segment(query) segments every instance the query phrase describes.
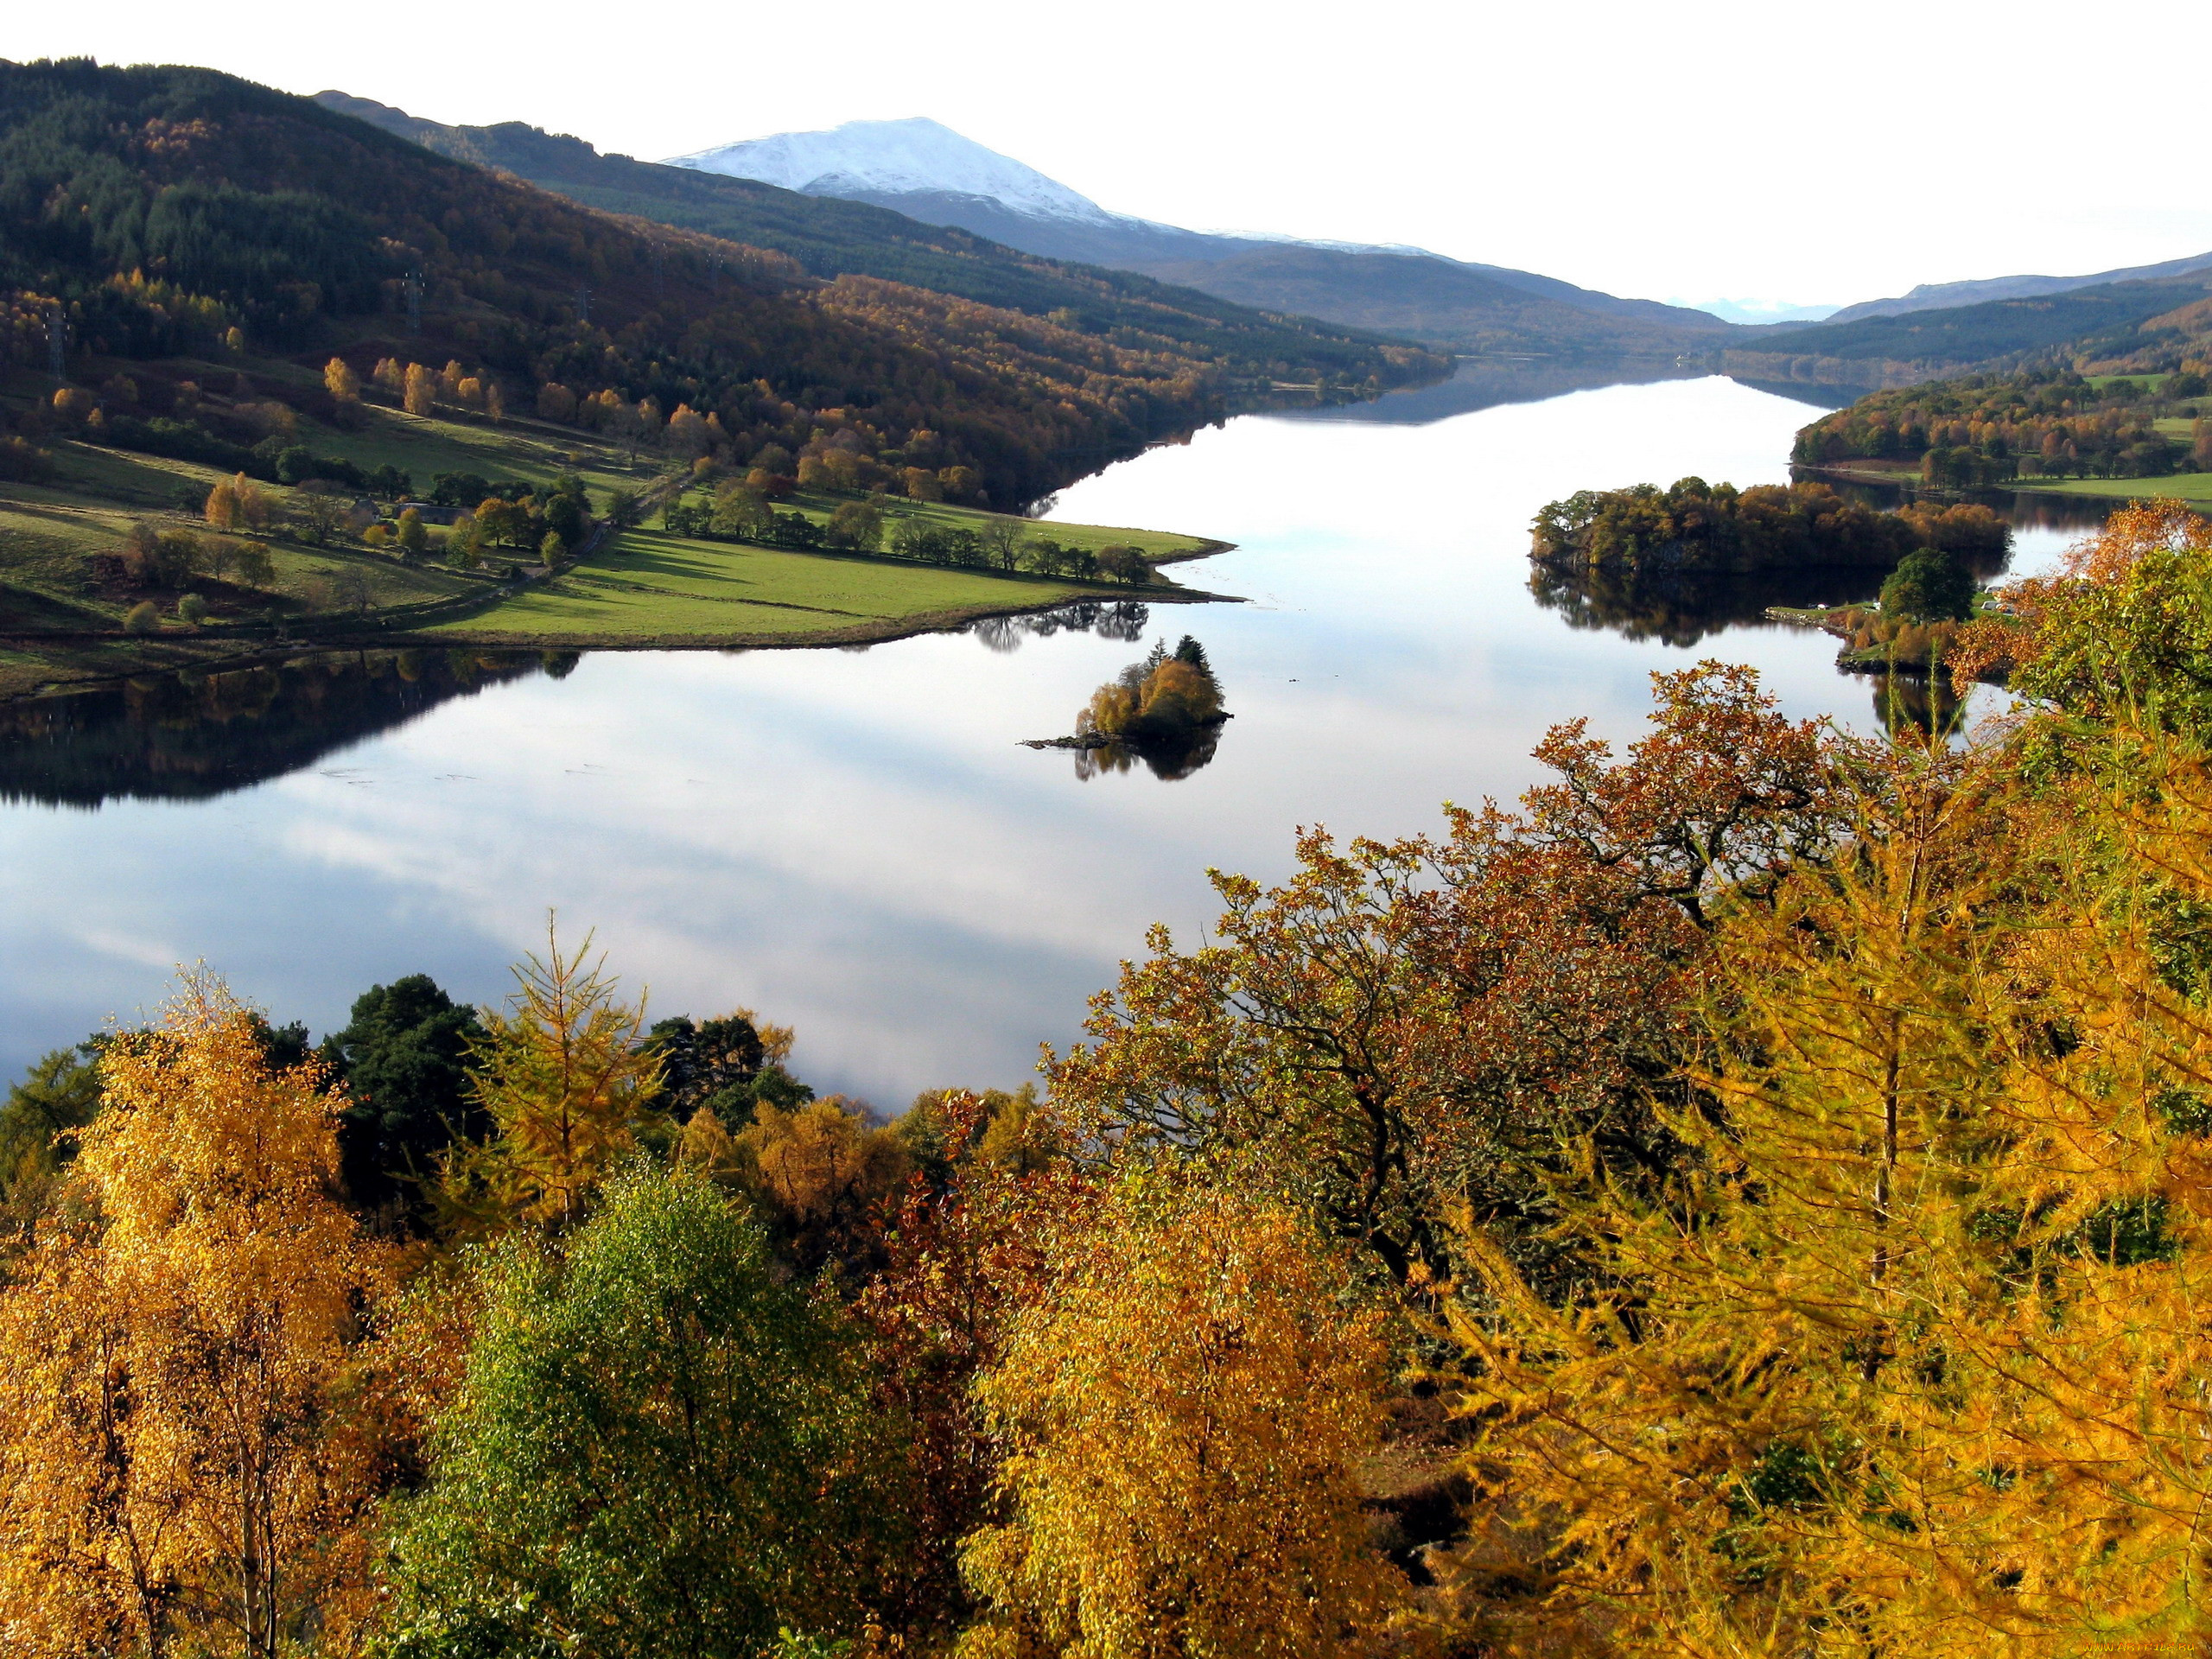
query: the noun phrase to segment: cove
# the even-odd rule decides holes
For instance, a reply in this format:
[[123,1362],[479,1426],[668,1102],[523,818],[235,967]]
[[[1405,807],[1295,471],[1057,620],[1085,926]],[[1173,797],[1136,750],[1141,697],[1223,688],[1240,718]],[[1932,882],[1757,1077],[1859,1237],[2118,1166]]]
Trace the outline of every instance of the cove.
[[[813,1084],[896,1109],[923,1087],[1017,1085],[1044,1042],[1064,1044],[1154,920],[1191,939],[1215,913],[1207,868],[1281,876],[1299,824],[1387,837],[1436,825],[1440,802],[1512,797],[1538,776],[1526,753],[1550,723],[1580,715],[1616,741],[1640,729],[1650,673],[1713,656],[1755,665],[1789,712],[1876,728],[1869,683],[1834,671],[1835,641],[1763,621],[1764,594],[1704,596],[1644,615],[1540,600],[1529,591],[1528,523],[1542,503],[1574,491],[1696,475],[1741,484],[1787,481],[1791,435],[1818,408],[1713,376],[1559,388],[1523,370],[1495,397],[1478,374],[1341,411],[1245,416],[1114,466],[1064,493],[1049,516],[1092,524],[1169,525],[1236,544],[1176,574],[1244,604],[1096,607],[855,649],[329,658],[229,686],[141,683],[70,712],[21,710],[0,736],[0,1062],[12,1076],[40,1052],[149,1008],[180,962],[204,960],[276,1018],[331,1030],[368,985],[421,970],[469,1000],[503,997],[508,963],[543,942],[549,906],[571,943],[587,930],[658,1014],[712,1014],[742,1003],[799,1031],[793,1070]],[[1173,776],[1020,745],[1065,731],[1102,681],[1187,632],[1204,646],[1231,715],[1204,762]],[[2014,566],[2042,562],[2075,531],[2056,522],[2024,528]],[[1785,596],[1796,603],[1866,597],[1840,585],[1859,575]]]

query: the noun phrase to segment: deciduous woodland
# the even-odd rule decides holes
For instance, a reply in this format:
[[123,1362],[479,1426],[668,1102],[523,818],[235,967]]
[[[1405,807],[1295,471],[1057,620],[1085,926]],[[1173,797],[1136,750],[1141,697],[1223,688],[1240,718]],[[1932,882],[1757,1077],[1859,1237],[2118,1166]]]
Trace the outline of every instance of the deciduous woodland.
[[[1618,750],[1573,721],[1538,747],[1551,778],[1513,806],[1450,807],[1435,833],[1390,843],[1307,830],[1281,884],[1217,874],[1221,918],[1196,944],[1157,928],[1036,1089],[930,1091],[894,1117],[813,1091],[791,1071],[792,1033],[746,1008],[694,1019],[645,1009],[583,938],[550,934],[501,1007],[468,1008],[418,975],[370,989],[320,1045],[192,972],[160,1016],[47,1057],[0,1110],[0,1646],[11,1655],[741,1656],[1406,1656],[2185,1652],[2204,1639],[2202,1458],[2212,1358],[2196,1311],[2212,1293],[2212,524],[2169,503],[2131,509],[1962,635],[1961,672],[2002,661],[2019,704],[1972,739],[1861,739],[1782,716],[1750,671],[1712,662],[1660,677],[1644,735]],[[1192,696],[1201,663],[1161,652],[1108,709]]]
[[1280,378],[1378,388],[1445,372],[1431,354],[1300,320],[1267,316],[1165,288],[1125,302],[1097,333],[1063,303],[1044,316],[855,273],[822,280],[785,254],[598,212],[416,145],[318,105],[200,69],[105,67],[79,60],[0,67],[0,359],[44,368],[60,329],[71,350],[149,360],[249,348],[291,355],[388,340],[429,364],[454,359],[512,408],[679,410],[715,424],[732,460],[843,432],[886,467],[966,467],[999,505],[1013,506],[1058,486],[1113,453],[1215,417],[1236,386]]
[[[1792,459],[1808,466],[1858,459],[1916,463],[1921,479],[1937,486],[1974,487],[2026,478],[2153,477],[2186,471],[2212,471],[2212,427],[2205,420],[2212,340],[2202,336],[2180,368],[2138,379],[2124,376],[2088,378],[2072,370],[2041,369],[2002,377],[1974,376],[1872,394],[1800,430]],[[2190,308],[2201,326],[2212,319],[2212,302]]]

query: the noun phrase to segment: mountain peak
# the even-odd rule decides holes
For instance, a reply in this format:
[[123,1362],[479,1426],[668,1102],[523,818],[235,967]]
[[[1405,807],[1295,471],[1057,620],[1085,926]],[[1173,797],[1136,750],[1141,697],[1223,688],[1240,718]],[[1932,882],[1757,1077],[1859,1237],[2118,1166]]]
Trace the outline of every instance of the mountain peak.
[[785,133],[729,144],[671,159],[669,164],[763,181],[809,194],[845,196],[932,193],[984,198],[1024,217],[1106,225],[1119,219],[1086,197],[1017,161],[982,146],[925,116],[900,119],[849,122],[827,130]]

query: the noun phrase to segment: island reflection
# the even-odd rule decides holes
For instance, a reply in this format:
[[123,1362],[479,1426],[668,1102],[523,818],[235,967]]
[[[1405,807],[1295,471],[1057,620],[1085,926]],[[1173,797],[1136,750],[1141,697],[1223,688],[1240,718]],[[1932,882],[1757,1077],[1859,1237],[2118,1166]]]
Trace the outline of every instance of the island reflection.
[[1147,656],[1098,688],[1077,715],[1073,736],[1027,740],[1024,747],[1073,750],[1076,777],[1084,782],[1104,774],[1129,772],[1141,761],[1164,782],[1184,779],[1211,762],[1217,752],[1221,728],[1230,716],[1223,708],[1219,685],[1202,644],[1185,633],[1172,652],[1159,640]]
[[1752,573],[1698,572],[1650,567],[1561,567],[1537,564],[1528,583],[1540,607],[1556,612],[1573,629],[1611,631],[1631,641],[1655,640],[1680,649],[1693,646],[1709,634],[1763,620],[1770,607],[1800,607],[1866,602],[1874,598],[1885,572],[1864,567],[1816,567]]
[[0,800],[91,809],[110,799],[206,801],[311,766],[330,753],[413,721],[452,699],[540,672],[563,677],[575,666],[577,654],[466,649],[320,653],[223,671],[196,670],[138,677],[0,707]]

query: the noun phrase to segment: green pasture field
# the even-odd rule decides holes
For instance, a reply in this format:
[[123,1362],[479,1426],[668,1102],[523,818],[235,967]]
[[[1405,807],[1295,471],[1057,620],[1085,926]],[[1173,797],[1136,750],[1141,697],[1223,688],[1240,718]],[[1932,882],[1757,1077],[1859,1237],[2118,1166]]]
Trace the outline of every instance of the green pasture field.
[[428,633],[492,643],[799,642],[810,637],[879,638],[964,618],[1027,610],[1085,597],[1143,596],[1148,590],[960,569],[862,556],[837,556],[691,539],[651,529],[623,532],[607,547],[549,582],[532,585],[486,611],[435,626]]
[[2194,473],[2150,478],[2088,479],[2061,480],[2022,480],[2020,487],[2037,493],[2142,500],[2176,499],[2192,503],[2212,503],[2212,473]]
[[[609,535],[599,550],[556,578],[495,597],[493,580],[342,543],[312,548],[277,536],[254,537],[271,556],[273,579],[260,589],[204,578],[192,585],[211,607],[210,626],[191,631],[172,616],[174,595],[156,595],[165,619],[159,636],[122,637],[123,615],[142,594],[98,577],[95,559],[119,551],[133,521],[203,529],[198,506],[224,474],[212,467],[52,437],[53,474],[40,483],[0,483],[0,696],[17,696],[60,681],[147,671],[261,650],[296,624],[315,641],[343,645],[392,607],[458,600],[463,608],[421,625],[422,638],[553,645],[794,645],[880,639],[1086,598],[1198,598],[1164,579],[1145,588],[925,564],[885,556],[795,550],[684,538],[646,529]],[[397,466],[426,494],[436,473],[476,472],[493,483],[581,476],[601,510],[614,489],[643,487],[679,463],[642,453],[633,468],[625,448],[536,419],[421,418],[372,404],[352,430],[301,421],[297,442],[367,469]],[[1226,544],[1172,532],[1018,519],[1026,534],[1094,551],[1118,543],[1159,563],[1205,556]],[[886,500],[887,532],[903,518],[976,530],[1001,517],[969,507]],[[825,522],[845,499],[804,492],[781,506]],[[317,377],[297,365],[255,362],[256,372],[304,381]],[[10,375],[10,397],[41,397],[40,386]],[[296,493],[264,481],[259,487],[281,502]]]

